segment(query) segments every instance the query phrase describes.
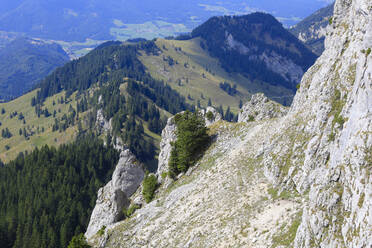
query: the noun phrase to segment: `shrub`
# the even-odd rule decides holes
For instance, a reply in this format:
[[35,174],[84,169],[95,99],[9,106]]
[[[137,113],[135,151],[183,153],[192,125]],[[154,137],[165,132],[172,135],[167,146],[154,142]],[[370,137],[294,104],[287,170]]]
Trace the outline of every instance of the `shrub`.
[[368,56],[371,52],[371,48],[368,48],[366,51],[366,56]]
[[89,246],[84,236],[84,234],[81,234],[74,236],[70,242],[68,246],[68,248],[89,248],[92,246]]
[[333,17],[332,16],[329,20],[329,25],[332,25],[333,21]]
[[146,174],[146,175],[143,182],[143,190],[142,192],[146,202],[147,203],[151,202],[151,201],[153,198],[158,185],[156,176],[154,174],[148,175],[150,174]]
[[161,178],[164,179],[167,177],[168,173],[166,172],[162,172],[161,174]]
[[214,117],[213,113],[210,111],[209,110],[206,114],[206,118],[210,121],[212,121]]
[[101,227],[101,228],[97,233],[99,236],[103,236],[105,232],[106,226],[105,225]]
[[124,209],[123,211],[126,217],[128,218],[138,209],[140,209],[140,206],[136,204],[132,204],[129,208],[130,209]]
[[248,117],[248,122],[252,122],[256,120],[255,119],[254,116],[250,115]]

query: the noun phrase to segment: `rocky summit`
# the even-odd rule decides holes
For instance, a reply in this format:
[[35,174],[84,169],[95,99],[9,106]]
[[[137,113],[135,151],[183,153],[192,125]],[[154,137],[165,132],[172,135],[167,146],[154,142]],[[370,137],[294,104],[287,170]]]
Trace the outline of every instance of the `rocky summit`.
[[[305,74],[293,103],[289,110],[271,103],[262,95],[256,95],[243,107],[237,124],[218,121],[209,126],[210,135],[214,137],[213,142],[200,160],[176,180],[160,186],[153,201],[144,205],[129,218],[108,227],[100,234],[100,239],[88,239],[96,247],[372,247],[372,53],[372,4],[370,0],[336,0],[332,25],[328,26],[324,53]],[[167,156],[171,142],[177,137],[173,135],[176,127],[170,120],[163,134],[159,162],[161,173],[167,171]]]

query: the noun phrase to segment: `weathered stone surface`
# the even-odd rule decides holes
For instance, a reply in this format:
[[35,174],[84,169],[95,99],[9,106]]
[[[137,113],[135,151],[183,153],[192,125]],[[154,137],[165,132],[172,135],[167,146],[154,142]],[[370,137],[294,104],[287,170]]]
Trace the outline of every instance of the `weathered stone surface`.
[[263,93],[259,93],[252,96],[251,100],[244,105],[239,113],[238,122],[243,122],[258,121],[281,117],[285,115],[288,111],[288,109],[281,105],[268,99]]
[[129,198],[137,189],[140,185],[144,177],[144,168],[142,164],[138,162],[134,155],[127,149],[120,153],[120,159],[113,174],[112,179],[108,184],[99,190],[97,202],[92,214],[88,228],[85,235],[88,239],[92,238],[102,227],[111,225],[123,218],[123,213],[122,211],[124,207],[128,207],[130,202]]
[[168,172],[168,166],[172,148],[172,143],[176,141],[177,139],[177,135],[176,133],[177,127],[173,117],[172,117],[168,119],[166,127],[164,128],[162,132],[162,136],[160,146],[160,151],[158,159],[158,167],[156,175],[157,175],[159,183],[163,181],[162,174]]
[[372,45],[372,6],[369,0],[344,1],[340,0],[335,3],[335,11],[332,25],[328,27],[328,34],[325,44],[326,50],[311,69],[303,77],[300,89],[295,98],[290,111],[278,126],[277,134],[268,141],[269,145],[264,155],[264,162],[267,169],[266,175],[282,187],[293,187],[302,193],[309,192],[302,219],[294,244],[294,247],[372,247],[372,221],[372,187],[371,164],[372,136],[372,56],[367,51]]
[[[210,106],[209,106],[205,109],[203,109],[199,111],[202,116],[204,117],[207,128],[208,127],[221,120],[222,120],[222,117],[220,113],[218,113],[216,109]],[[208,119],[207,115],[209,112],[212,113],[213,117],[210,119]]]
[[106,120],[104,116],[102,108],[101,110],[100,108],[97,112],[96,122],[96,126],[99,133],[104,133],[111,132],[112,127],[111,124],[111,120],[109,121]]

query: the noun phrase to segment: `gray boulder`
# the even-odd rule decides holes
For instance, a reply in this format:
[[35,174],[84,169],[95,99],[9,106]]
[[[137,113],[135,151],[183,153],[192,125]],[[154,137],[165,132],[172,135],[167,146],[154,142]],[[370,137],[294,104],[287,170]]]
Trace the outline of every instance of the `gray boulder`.
[[123,218],[123,209],[129,206],[130,202],[129,197],[135,193],[143,180],[144,176],[144,167],[128,149],[125,150],[120,153],[120,159],[113,174],[112,179],[109,183],[98,191],[98,196],[95,207],[92,213],[91,217],[85,236],[89,239],[93,237],[102,227],[111,225],[119,221]]

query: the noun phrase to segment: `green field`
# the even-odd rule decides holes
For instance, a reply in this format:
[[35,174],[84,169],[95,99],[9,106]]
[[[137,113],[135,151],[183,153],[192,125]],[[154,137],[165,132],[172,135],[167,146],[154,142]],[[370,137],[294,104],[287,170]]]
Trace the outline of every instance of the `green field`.
[[117,26],[110,28],[110,34],[116,38],[114,39],[120,40],[124,40],[134,38],[143,38],[151,40],[155,37],[163,37],[172,36],[178,33],[185,33],[190,31],[184,24],[180,24],[170,23],[162,21],[150,21],[140,24],[124,24],[119,20],[115,20],[114,23]]
[[[152,76],[155,78],[163,80],[176,90],[186,97],[190,94],[191,100],[187,99],[189,103],[196,105],[199,100],[203,106],[206,106],[210,97],[214,106],[224,105],[225,110],[229,105],[233,112],[237,113],[239,109],[239,101],[247,101],[253,93],[264,92],[267,96],[275,99],[276,96],[292,94],[287,89],[270,85],[266,83],[257,81],[252,81],[238,73],[227,73],[221,66],[217,59],[211,57],[206,50],[203,50],[200,45],[201,39],[197,38],[184,41],[159,39],[155,42],[161,50],[161,54],[157,55],[149,55],[143,54],[140,58]],[[229,95],[219,87],[220,82],[226,82],[237,85],[238,94],[233,96]],[[170,66],[169,58],[174,59],[174,64]]]
[[[4,162],[8,162],[16,158],[20,152],[31,151],[44,145],[55,146],[72,142],[74,141],[78,133],[78,125],[76,120],[74,126],[71,126],[62,132],[52,130],[55,119],[52,112],[56,111],[56,118],[59,119],[65,114],[69,114],[70,104],[76,111],[78,98],[76,92],[69,97],[64,103],[59,103],[58,99],[62,97],[65,99],[65,93],[63,92],[47,98],[43,105],[42,109],[47,108],[52,115],[47,118],[42,114],[39,118],[35,111],[35,107],[31,107],[31,99],[36,96],[37,89],[10,102],[4,103],[0,103],[0,132],[7,128],[13,136],[9,138],[4,138],[0,136],[0,159]],[[161,136],[148,130],[148,123],[140,119],[137,119],[144,124],[145,135],[145,139],[152,142],[156,147],[158,152]],[[79,120],[82,120],[82,128],[87,130],[86,116],[91,110],[79,114]],[[26,139],[20,132],[21,128],[23,132],[24,127],[28,133],[34,133]],[[159,109],[161,114],[165,119],[172,115],[166,111]],[[123,95],[128,96],[124,82],[120,88]],[[25,120],[19,118],[21,112]],[[5,113],[1,114],[1,109],[5,109]],[[10,117],[17,111],[17,115]],[[105,139],[104,134],[100,138]]]
[[[8,128],[12,134],[12,138],[4,138],[0,136],[0,158],[3,162],[7,162],[15,158],[20,152],[31,151],[37,147],[40,147],[46,144],[56,146],[73,141],[77,133],[77,126],[70,127],[64,132],[52,131],[52,127],[54,123],[53,115],[46,118],[42,115],[38,118],[33,107],[31,105],[31,100],[36,94],[37,89],[29,93],[10,102],[4,103],[0,103],[0,108],[5,110],[4,114],[0,114],[1,130]],[[48,110],[52,115],[55,109],[57,118],[61,118],[64,114],[68,112],[70,104],[76,110],[76,106],[75,93],[71,96],[67,103],[59,104],[57,99],[66,96],[63,92],[47,99],[44,104],[43,109],[48,107]],[[35,133],[27,139],[22,135],[19,134],[19,130],[24,128],[29,132]],[[25,123],[19,119],[20,113],[22,113],[24,117]],[[16,111],[18,114],[12,118],[9,116]],[[54,100],[55,105],[52,104]]]

